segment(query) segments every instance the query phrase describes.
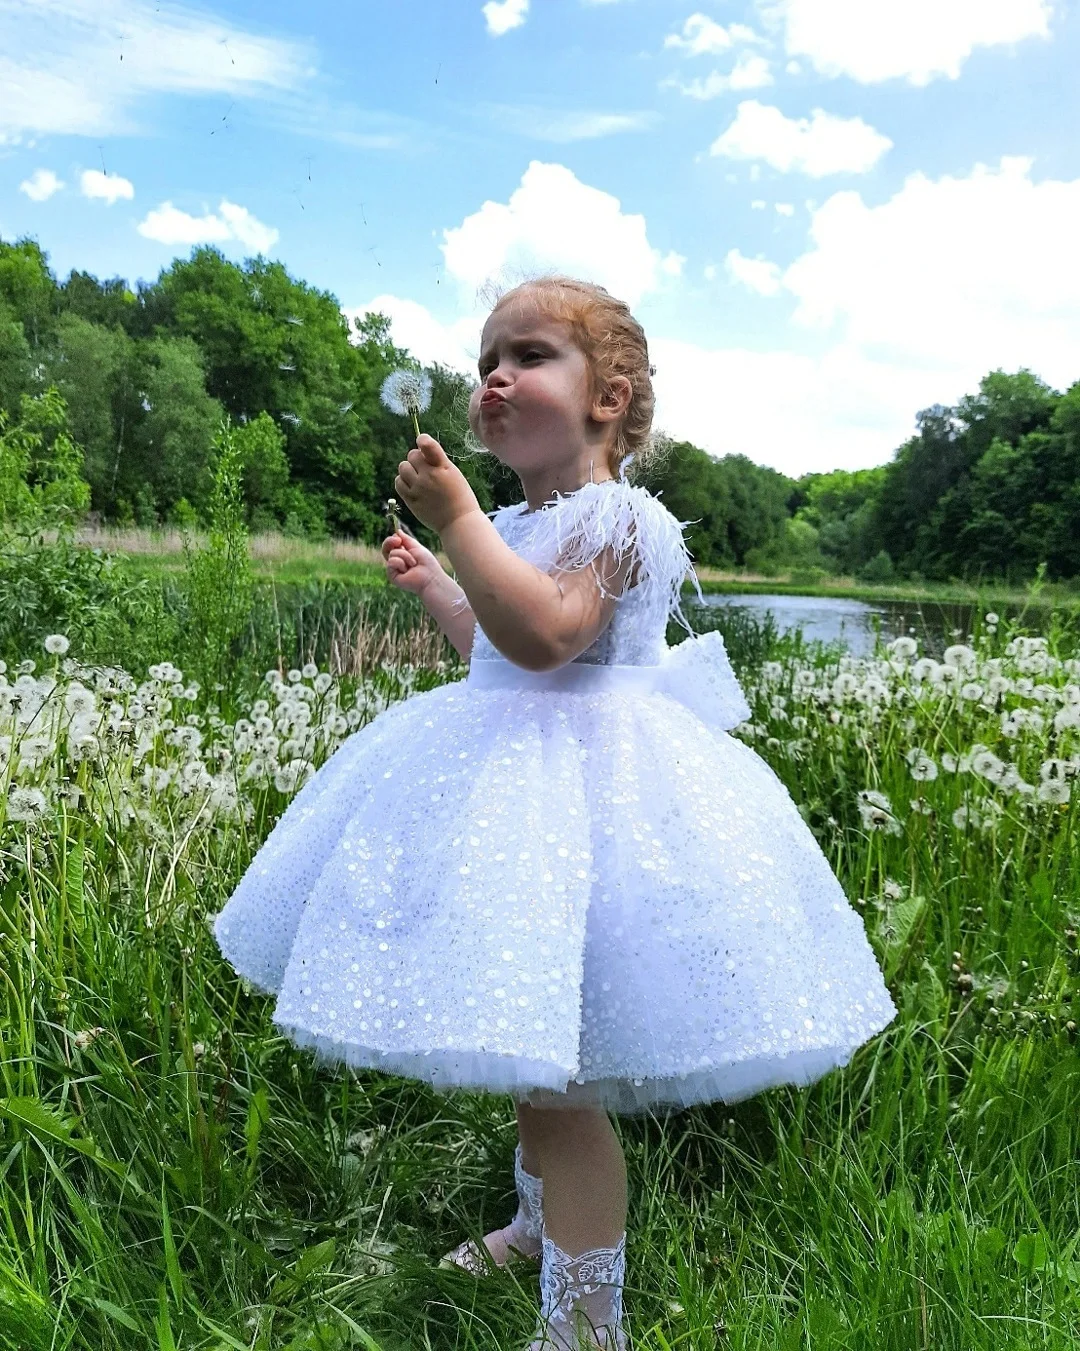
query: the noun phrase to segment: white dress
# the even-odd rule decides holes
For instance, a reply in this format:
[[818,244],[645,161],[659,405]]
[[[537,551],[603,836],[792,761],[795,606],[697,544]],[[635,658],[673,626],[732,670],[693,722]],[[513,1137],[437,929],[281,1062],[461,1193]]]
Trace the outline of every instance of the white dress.
[[515,552],[545,570],[588,565],[606,545],[636,550],[637,584],[622,595],[609,626],[585,653],[553,673],[530,673],[503,658],[477,627],[468,679],[408,697],[353,734],[298,793],[269,835],[213,926],[224,955],[250,983],[276,996],[274,1022],[322,1058],[425,1080],[432,1088],[501,1091],[541,1106],[597,1104],[623,1114],[717,1100],[733,1102],[780,1083],[808,1085],[849,1058],[897,1015],[862,923],[781,781],[755,752],[727,732],[750,715],[717,633],[666,645],[665,632],[690,564],[680,522],[644,487],[593,481],[533,512],[524,503],[493,513],[494,525]]

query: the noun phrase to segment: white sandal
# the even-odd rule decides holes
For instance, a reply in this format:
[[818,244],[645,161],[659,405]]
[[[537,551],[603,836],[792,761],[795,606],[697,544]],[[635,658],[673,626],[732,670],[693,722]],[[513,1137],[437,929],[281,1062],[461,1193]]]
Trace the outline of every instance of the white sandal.
[[518,1211],[509,1225],[485,1235],[483,1242],[485,1251],[481,1252],[473,1239],[467,1239],[442,1258],[440,1265],[454,1264],[476,1275],[490,1274],[492,1265],[501,1269],[513,1255],[535,1262],[541,1258],[543,1223],[542,1207],[543,1179],[527,1172],[522,1165],[520,1141],[515,1149],[514,1162],[515,1184],[519,1200]]

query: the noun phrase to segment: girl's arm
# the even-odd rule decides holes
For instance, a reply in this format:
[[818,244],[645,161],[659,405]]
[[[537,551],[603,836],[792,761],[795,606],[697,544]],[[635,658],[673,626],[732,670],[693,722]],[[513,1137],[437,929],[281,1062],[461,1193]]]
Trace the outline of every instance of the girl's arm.
[[465,663],[470,659],[477,620],[462,588],[448,575],[440,569],[440,575],[433,578],[421,595],[422,602]]
[[609,624],[631,567],[632,556],[616,559],[612,550],[605,550],[596,561],[596,569],[604,584],[602,593],[591,566],[560,574],[558,581],[514,553],[480,509],[456,516],[441,532],[441,542],[471,607],[472,614],[496,649],[516,664],[537,672],[557,669],[587,649]]

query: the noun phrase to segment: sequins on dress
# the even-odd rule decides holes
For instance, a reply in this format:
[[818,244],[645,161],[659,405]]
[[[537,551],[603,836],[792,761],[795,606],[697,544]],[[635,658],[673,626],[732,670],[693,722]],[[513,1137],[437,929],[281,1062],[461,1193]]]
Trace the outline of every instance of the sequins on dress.
[[513,550],[543,569],[591,566],[606,545],[636,553],[638,582],[621,596],[609,627],[572,666],[594,668],[581,688],[484,688],[473,677],[511,667],[477,628],[470,679],[411,696],[357,731],[298,793],[264,843],[213,926],[222,950],[240,974],[276,998],[274,1020],[293,1040],[329,1060],[421,1078],[437,1089],[490,1090],[551,1107],[596,1103],[623,1114],[714,1100],[735,1101],[780,1083],[808,1084],[840,1065],[897,1015],[861,922],[781,781],[754,751],[727,732],[750,715],[717,633],[666,647],[665,630],[690,563],[679,521],[646,489],[618,481],[588,484],[532,513],[522,504],[493,513],[494,525]]

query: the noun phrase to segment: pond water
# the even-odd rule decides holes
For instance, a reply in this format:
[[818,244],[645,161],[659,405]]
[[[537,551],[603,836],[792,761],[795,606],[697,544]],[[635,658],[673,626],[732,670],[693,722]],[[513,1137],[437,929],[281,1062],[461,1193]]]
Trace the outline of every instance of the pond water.
[[805,639],[828,642],[843,641],[854,656],[872,654],[878,629],[885,641],[907,633],[920,641],[920,653],[939,656],[950,643],[967,640],[976,612],[973,605],[909,601],[882,601],[870,603],[850,598],[755,594],[705,595],[706,604],[739,607],[758,613],[771,611],[781,633],[801,628]]

